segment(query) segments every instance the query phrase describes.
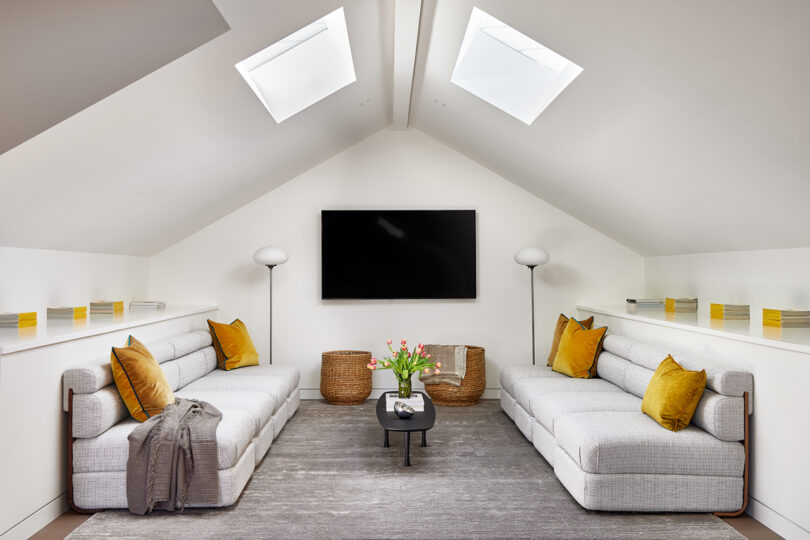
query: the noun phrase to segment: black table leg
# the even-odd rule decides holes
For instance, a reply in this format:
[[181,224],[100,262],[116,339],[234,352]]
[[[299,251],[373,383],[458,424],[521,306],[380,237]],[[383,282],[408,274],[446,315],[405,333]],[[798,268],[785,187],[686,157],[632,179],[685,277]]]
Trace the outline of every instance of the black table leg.
[[409,452],[410,446],[410,431],[406,431],[405,434],[405,461],[404,466],[410,466]]
[[384,447],[389,447],[389,430],[385,429]]
[[425,447],[427,446],[426,439],[426,430],[423,430],[422,433],[422,440],[421,447]]

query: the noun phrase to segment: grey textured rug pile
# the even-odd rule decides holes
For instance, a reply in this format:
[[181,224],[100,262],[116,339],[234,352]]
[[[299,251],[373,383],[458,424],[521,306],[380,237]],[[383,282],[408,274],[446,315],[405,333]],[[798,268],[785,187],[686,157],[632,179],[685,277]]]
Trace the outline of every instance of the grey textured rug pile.
[[404,468],[403,434],[391,433],[391,447],[383,448],[383,431],[376,419],[373,400],[359,406],[340,407],[307,400],[276,440],[235,506],[223,509],[187,510],[181,513],[158,512],[142,518],[121,510],[98,513],[70,534],[71,539],[107,537],[170,538],[507,538],[735,539],[744,538],[718,518],[708,514],[625,514],[585,511],[558,482],[551,468],[492,400],[470,408],[437,407],[437,425],[428,432],[428,448],[420,448],[420,434],[411,438],[411,467]]

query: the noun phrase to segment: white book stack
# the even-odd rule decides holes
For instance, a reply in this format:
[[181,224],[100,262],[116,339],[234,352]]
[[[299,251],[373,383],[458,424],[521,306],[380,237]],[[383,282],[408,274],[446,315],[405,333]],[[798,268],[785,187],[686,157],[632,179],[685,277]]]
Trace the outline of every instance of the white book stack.
[[130,302],[130,309],[164,309],[166,306],[166,302],[164,301],[134,300]]
[[386,412],[394,412],[394,404],[399,401],[411,406],[415,412],[424,412],[424,399],[422,393],[413,393],[410,398],[400,398],[396,392],[386,394]]
[[631,307],[644,308],[649,308],[664,307],[664,302],[658,299],[643,299],[627,298],[627,305]]

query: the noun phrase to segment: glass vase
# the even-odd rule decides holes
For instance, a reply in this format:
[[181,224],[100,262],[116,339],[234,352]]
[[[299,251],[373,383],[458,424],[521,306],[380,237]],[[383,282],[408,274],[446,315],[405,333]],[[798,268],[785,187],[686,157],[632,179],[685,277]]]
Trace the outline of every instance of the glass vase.
[[398,379],[398,397],[403,398],[411,398],[411,378],[407,376],[407,379]]

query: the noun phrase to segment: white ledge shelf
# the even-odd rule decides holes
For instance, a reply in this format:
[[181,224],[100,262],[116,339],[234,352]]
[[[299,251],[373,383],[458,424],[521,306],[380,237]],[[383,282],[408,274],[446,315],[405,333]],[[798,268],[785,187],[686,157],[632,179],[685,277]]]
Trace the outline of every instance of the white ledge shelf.
[[150,309],[128,310],[119,315],[88,315],[87,319],[71,320],[42,320],[36,327],[22,328],[0,328],[0,356],[31,349],[122,330],[159,322],[218,310],[218,306],[168,306],[163,309]]
[[703,313],[691,314],[665,312],[664,308],[632,308],[625,306],[598,306],[578,305],[577,309],[583,312],[615,317],[728,339],[797,352],[810,354],[810,328],[784,328],[762,327],[761,318],[753,317],[749,320],[716,320]]

